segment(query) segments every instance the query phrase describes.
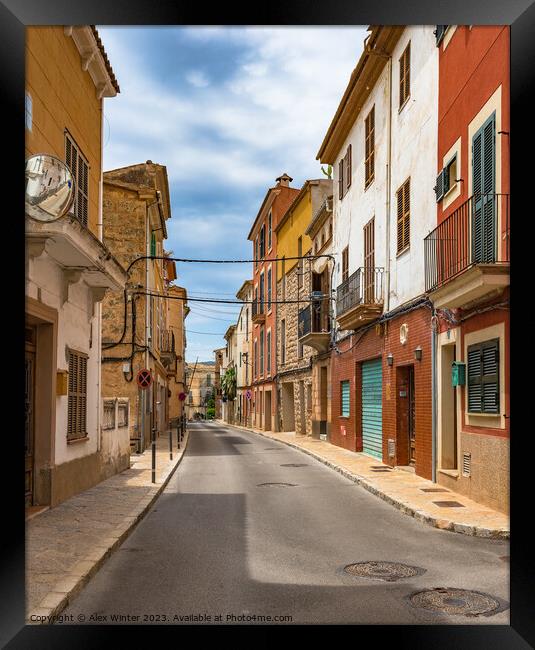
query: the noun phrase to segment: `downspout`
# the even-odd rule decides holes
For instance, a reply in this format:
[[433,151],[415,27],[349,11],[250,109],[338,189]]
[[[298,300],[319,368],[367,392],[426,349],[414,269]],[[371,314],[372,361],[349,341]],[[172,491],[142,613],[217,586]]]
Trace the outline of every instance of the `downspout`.
[[388,126],[387,149],[387,184],[386,207],[386,258],[385,262],[386,280],[386,307],[385,312],[388,313],[390,304],[390,256],[391,224],[390,212],[391,210],[391,152],[392,148],[391,144],[392,110],[392,57],[389,56],[388,68],[389,72],[388,77]]
[[[147,205],[146,212],[146,254],[147,258],[145,260],[145,288],[146,292],[149,292],[149,261],[148,256],[150,256],[150,219],[149,208]],[[149,310],[150,312],[149,302],[151,298],[147,295],[145,297],[146,301],[145,306],[145,342],[145,368],[149,370],[149,345],[148,341],[150,328]],[[142,449],[145,449],[145,435],[147,423],[147,400],[149,400],[149,389],[147,389],[142,391],[143,401],[143,430],[141,435],[142,441]],[[149,430],[149,440],[152,432]]]
[[[102,328],[102,304],[99,300],[96,305],[97,319],[96,317],[97,327],[97,331],[96,335],[97,343],[97,414],[96,420],[97,426],[97,451],[100,452],[102,446],[101,417],[101,378],[102,356],[101,338]],[[100,124],[101,128],[100,135],[100,146],[101,158],[100,167],[99,190],[98,212],[97,235],[99,240],[103,242],[103,163],[102,159],[103,153],[104,114],[103,105],[104,101],[101,98],[101,109]]]

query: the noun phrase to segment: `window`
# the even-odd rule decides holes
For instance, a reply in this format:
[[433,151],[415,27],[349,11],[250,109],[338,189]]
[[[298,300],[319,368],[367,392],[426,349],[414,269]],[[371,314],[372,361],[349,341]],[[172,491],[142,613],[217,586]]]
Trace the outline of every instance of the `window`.
[[258,374],[258,355],[257,342],[255,339],[254,344],[254,357],[253,362],[254,360],[253,375],[256,377]]
[[374,283],[375,279],[374,258],[374,217],[364,227],[364,301],[368,304],[374,303]]
[[285,300],[286,288],[285,264],[285,256],[283,256],[282,259],[282,298],[283,302]]
[[129,414],[129,402],[118,402],[118,426],[119,428],[128,426]]
[[342,199],[344,194],[344,184],[343,180],[344,176],[344,159],[342,158],[339,163],[338,180],[339,195],[339,199]]
[[298,258],[297,267],[298,285],[298,289],[300,289],[302,285],[303,264],[302,255],[302,238],[301,235],[298,239]]
[[468,346],[468,413],[482,413],[499,414],[500,407],[499,388],[499,339],[495,339]]
[[456,185],[457,179],[457,156],[456,153],[437,176],[435,190],[437,203]]
[[88,172],[89,166],[87,161],[68,133],[66,131],[65,136],[65,160],[67,165],[71,171],[75,182],[76,194],[72,209],[76,218],[86,227],[88,223]]
[[211,386],[211,375],[209,374],[207,374],[206,380],[206,384],[207,386]]
[[375,126],[374,105],[365,120],[365,189],[370,185],[374,178],[374,124]]
[[410,95],[410,41],[399,60],[400,71],[399,92],[399,108],[401,109]]
[[272,247],[272,214],[271,209],[268,216],[268,249],[269,251]]
[[87,437],[86,426],[87,390],[87,355],[75,351],[69,350],[68,375],[68,417],[67,440],[73,440]]
[[270,374],[271,372],[271,331],[267,331],[267,341],[266,343],[267,347],[267,373]]
[[267,309],[269,310],[271,309],[272,293],[272,271],[271,267],[270,267],[267,272]]
[[348,272],[349,266],[348,262],[349,254],[349,250],[348,246],[343,249],[342,254],[342,282],[346,281],[348,279],[349,275],[349,270]]
[[115,429],[115,400],[108,400],[104,401],[103,412],[103,422],[102,427],[104,430]]
[[341,416],[346,417],[350,416],[350,380],[345,380],[340,382],[341,398]]
[[156,256],[156,238],[154,232],[151,233],[150,253],[151,256],[154,257]]
[[285,319],[282,319],[281,324],[281,364],[285,364],[286,360],[285,358],[286,348],[286,326]]
[[259,250],[260,255],[260,259],[263,259],[265,256],[265,225],[262,225],[260,232],[260,237],[259,242],[260,252]]
[[254,250],[255,268],[258,267],[259,254],[258,245],[258,239],[259,241],[258,235],[255,239]]
[[264,370],[264,330],[262,327],[260,330],[260,359],[259,374],[263,376]]
[[260,300],[259,309],[259,313],[263,313],[264,305],[264,275],[263,271],[260,275],[259,294],[259,302]]
[[353,145],[349,144],[347,150],[345,158],[346,184],[346,192],[351,185],[352,175],[352,146]]
[[399,254],[410,246],[410,178],[397,190],[397,253]]
[[245,336],[245,340],[248,341],[249,320],[248,313],[248,309],[245,310],[246,320],[246,325]]

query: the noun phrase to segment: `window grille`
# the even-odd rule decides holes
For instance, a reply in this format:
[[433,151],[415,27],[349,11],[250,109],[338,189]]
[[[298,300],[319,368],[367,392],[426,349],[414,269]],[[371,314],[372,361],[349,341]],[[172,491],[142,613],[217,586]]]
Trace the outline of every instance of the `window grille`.
[[102,428],[106,430],[115,428],[115,403],[114,399],[109,401],[104,401],[103,414],[103,423]]

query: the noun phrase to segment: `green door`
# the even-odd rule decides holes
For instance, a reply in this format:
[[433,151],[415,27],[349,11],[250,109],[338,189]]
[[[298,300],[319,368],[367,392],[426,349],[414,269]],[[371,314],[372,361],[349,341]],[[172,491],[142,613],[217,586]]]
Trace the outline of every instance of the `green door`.
[[493,113],[473,137],[472,146],[473,199],[472,248],[472,259],[473,263],[490,262],[496,261],[496,220],[495,173],[495,114]]
[[362,363],[362,422],[363,444],[363,452],[382,459],[382,360],[378,359]]

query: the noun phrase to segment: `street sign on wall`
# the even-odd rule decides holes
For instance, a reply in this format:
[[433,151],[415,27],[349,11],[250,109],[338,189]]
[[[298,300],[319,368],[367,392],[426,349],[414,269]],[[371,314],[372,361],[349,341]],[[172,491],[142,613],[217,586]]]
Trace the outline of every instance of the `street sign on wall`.
[[137,374],[136,379],[138,386],[143,389],[149,388],[152,382],[152,375],[150,370],[145,369],[141,369]]

